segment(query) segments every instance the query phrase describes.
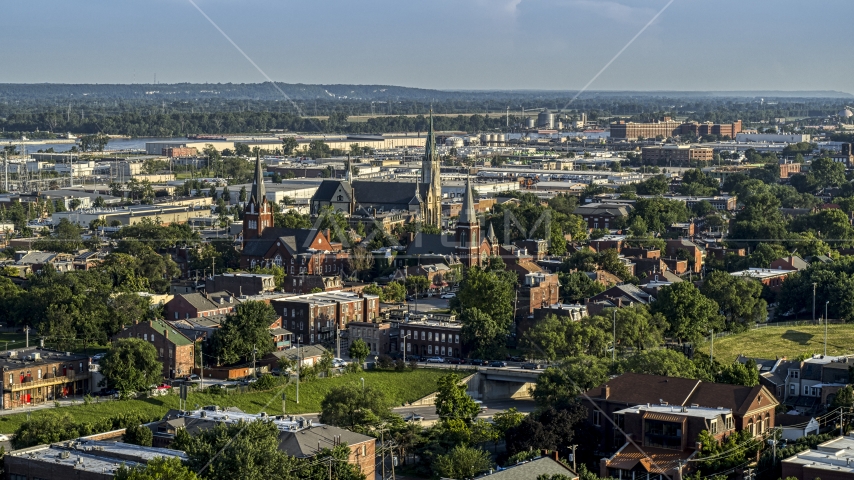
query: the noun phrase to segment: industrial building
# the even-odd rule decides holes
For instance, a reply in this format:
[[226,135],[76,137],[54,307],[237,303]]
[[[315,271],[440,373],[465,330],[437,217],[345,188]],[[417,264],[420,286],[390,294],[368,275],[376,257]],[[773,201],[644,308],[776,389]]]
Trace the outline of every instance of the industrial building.
[[724,137],[734,138],[742,131],[742,124],[741,120],[728,124],[697,123],[695,122],[681,123],[674,120],[670,117],[664,117],[660,120],[647,123],[641,123],[618,121],[610,124],[610,138],[617,139],[634,140],[640,138],[655,138],[660,137],[667,138],[675,136],[691,134],[696,136],[713,135]]
[[657,163],[666,164],[674,162],[678,163],[695,161],[706,162],[711,162],[714,158],[714,152],[712,148],[699,147],[691,145],[665,145],[661,146],[642,147],[642,161],[645,163]]
[[81,438],[76,440],[37,446],[9,452],[3,459],[6,478],[17,480],[32,479],[48,480],[83,479],[91,480],[100,479],[112,479],[122,465],[128,468],[143,468],[149,461],[159,458],[178,458],[186,462],[188,458],[184,452],[165,448],[145,447],[120,442],[89,440]]

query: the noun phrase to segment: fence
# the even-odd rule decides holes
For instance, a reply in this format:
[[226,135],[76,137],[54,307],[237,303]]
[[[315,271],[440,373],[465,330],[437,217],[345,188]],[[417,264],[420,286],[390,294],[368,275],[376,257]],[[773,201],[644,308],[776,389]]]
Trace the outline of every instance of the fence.
[[[818,326],[823,325],[823,321],[819,320],[814,321],[810,320],[800,320],[796,321],[777,322],[763,323],[757,323],[749,327],[749,330],[754,330],[771,327],[789,327],[812,326]],[[721,331],[714,334],[714,339],[722,338],[742,332]],[[842,319],[828,319],[827,324],[844,324],[847,322]],[[709,342],[711,336],[705,336],[704,341]]]

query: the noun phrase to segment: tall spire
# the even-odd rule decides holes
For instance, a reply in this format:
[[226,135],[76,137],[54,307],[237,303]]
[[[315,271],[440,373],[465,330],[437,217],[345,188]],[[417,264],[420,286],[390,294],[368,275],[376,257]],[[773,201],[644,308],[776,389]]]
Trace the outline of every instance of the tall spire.
[[261,168],[260,153],[259,151],[256,155],[255,176],[251,192],[251,200],[260,205],[264,200],[266,196],[263,174]]
[[432,176],[433,172],[432,163],[437,160],[437,157],[435,137],[433,126],[433,113],[431,108],[429,119],[427,137],[425,145],[425,156],[422,165],[422,183],[430,185],[433,180]]
[[466,189],[462,207],[459,217],[458,223],[470,224],[477,223],[477,219],[472,192],[470,179],[467,179],[466,184]]
[[486,238],[490,243],[490,244],[494,245],[495,244],[497,239],[494,230],[493,225],[490,221],[489,227]]

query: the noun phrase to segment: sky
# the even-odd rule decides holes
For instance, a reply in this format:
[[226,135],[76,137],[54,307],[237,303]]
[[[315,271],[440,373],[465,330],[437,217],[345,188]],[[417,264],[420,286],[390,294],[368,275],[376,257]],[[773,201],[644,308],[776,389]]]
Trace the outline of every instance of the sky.
[[[625,46],[625,51],[588,86],[592,90],[835,90],[854,93],[854,65],[848,54],[854,46],[849,24],[854,8],[852,0],[672,0],[637,0],[76,0],[29,0],[25,2],[4,2],[0,38],[0,83],[153,83],[155,74],[159,83],[198,82],[258,83],[267,80],[193,5],[194,1],[269,78],[286,83],[377,84],[452,90],[532,89],[576,90],[585,86]],[[633,37],[660,11],[658,18],[630,44]]]

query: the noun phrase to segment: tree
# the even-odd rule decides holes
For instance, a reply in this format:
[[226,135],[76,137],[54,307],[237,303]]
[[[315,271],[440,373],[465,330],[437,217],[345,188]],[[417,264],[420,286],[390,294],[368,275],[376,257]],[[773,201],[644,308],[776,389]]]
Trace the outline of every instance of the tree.
[[381,301],[385,303],[399,303],[404,301],[406,294],[406,290],[403,284],[394,280],[382,288]]
[[[483,268],[479,267],[469,268],[465,274],[456,297],[450,300],[451,309],[460,312],[469,308],[475,308],[492,319],[503,332],[508,332],[513,320],[513,310],[514,290],[517,279],[516,274],[503,269],[503,262],[492,267]],[[483,293],[489,291],[489,296]]]
[[[524,451],[555,450],[566,456],[573,441],[581,438],[595,440],[596,433],[585,427],[588,411],[579,401],[575,400],[559,408],[553,407],[547,407],[526,417],[518,426],[508,429],[505,436],[508,455],[514,455]],[[595,441],[581,443],[595,444]],[[586,447],[580,445],[582,449]]]
[[252,358],[254,350],[256,358],[262,357],[275,349],[269,330],[277,316],[273,307],[263,301],[248,301],[239,304],[233,313],[227,315],[220,328],[215,331],[211,342],[213,354],[226,364],[234,363],[242,359],[247,360]]
[[245,186],[241,186],[241,188],[238,195],[238,201],[242,203],[247,201],[247,191]]
[[811,163],[810,168],[810,172],[814,177],[820,188],[836,187],[841,185],[846,182],[845,175],[845,165],[841,163],[835,162],[830,158],[819,158]]
[[509,409],[496,413],[492,418],[494,427],[499,433],[503,437],[506,432],[511,428],[516,427],[521,424],[526,415],[520,412],[514,407],[510,407]]
[[473,478],[479,474],[488,470],[492,465],[488,452],[480,449],[461,445],[457,445],[447,454],[437,456],[433,463],[433,470],[436,475],[443,478],[451,478],[462,479]]
[[374,264],[374,257],[372,252],[361,246],[356,246],[352,251],[348,258],[348,263],[350,270],[358,276],[361,273],[371,270]]
[[655,197],[651,198],[642,198],[637,201],[629,217],[630,221],[635,218],[642,218],[651,232],[663,233],[673,224],[679,222],[685,222],[688,218],[688,211],[684,202],[666,199],[661,197]]
[[567,350],[567,329],[560,317],[550,314],[543,319],[535,323],[533,327],[525,331],[521,340],[521,348],[529,353],[530,358],[540,358],[549,361],[553,361],[564,354]]
[[575,357],[567,358],[558,366],[547,368],[538,378],[532,395],[537,405],[545,408],[551,406],[558,408],[573,402],[578,393],[591,389],[607,381],[609,377],[611,360],[607,360],[587,355],[583,355]]
[[630,372],[654,375],[687,378],[697,378],[697,371],[695,365],[683,354],[674,350],[668,349],[655,350],[640,352],[627,359],[625,366],[625,370]]
[[158,383],[162,378],[163,365],[159,362],[156,348],[149,342],[135,338],[125,338],[119,340],[107,353],[101,362],[101,371],[109,385],[113,385],[124,399],[131,393],[144,390],[150,385]]
[[426,276],[422,275],[408,275],[405,280],[405,284],[406,288],[416,294],[425,293],[430,284],[429,280]]
[[299,465],[295,458],[289,457],[279,449],[279,432],[274,422],[257,421],[246,423],[242,422],[229,424],[219,422],[212,428],[206,429],[195,435],[191,435],[181,428],[171,448],[184,451],[189,457],[189,467],[195,472],[207,467],[203,474],[208,478],[236,478],[259,479],[265,478],[278,479],[289,478],[283,473]]
[[437,393],[435,403],[436,407],[436,411],[441,421],[460,420],[467,424],[471,423],[480,411],[478,404],[465,392],[467,388],[466,384],[460,384],[460,379],[458,375],[454,373],[450,373],[440,377],[437,383]]
[[391,418],[391,403],[383,391],[369,385],[364,387],[354,384],[345,384],[331,389],[321,401],[321,412],[320,419],[321,423],[328,424],[350,429],[360,427],[377,426],[380,422]]
[[360,337],[350,344],[349,351],[349,356],[357,360],[357,363],[361,366],[370,353],[370,350],[365,342]]
[[706,277],[701,289],[701,293],[717,303],[726,320],[728,330],[739,331],[756,322],[764,321],[767,316],[767,302],[761,298],[763,287],[760,282],[731,275],[722,271],[714,271]]
[[566,273],[560,272],[558,274],[561,287],[561,295],[564,301],[568,303],[578,303],[585,299],[596,295],[604,291],[606,287],[600,283],[593,280],[584,272],[578,272]]
[[461,334],[464,344],[468,346],[472,355],[478,358],[500,358],[504,352],[508,331],[506,327],[500,324],[487,314],[474,307],[464,309],[460,316],[460,321],[462,325]]
[[157,457],[148,461],[145,466],[133,467],[129,467],[125,465],[120,466],[115,475],[116,480],[196,480],[200,478],[197,475],[183,464],[180,458],[176,457]]
[[298,146],[298,143],[295,137],[292,136],[282,137],[282,147],[283,155],[288,156],[292,155],[294,151]]
[[711,330],[722,331],[725,325],[724,318],[719,312],[719,306],[712,300],[705,296],[690,282],[678,282],[662,288],[659,292],[657,300],[652,304],[651,312],[662,314],[668,323],[667,334],[678,339],[687,340],[696,344]]
[[143,446],[152,446],[153,436],[152,430],[143,425],[131,425],[126,428],[122,438],[122,442]]
[[753,359],[749,359],[747,362],[743,363],[736,361],[729,365],[723,368],[716,379],[717,383],[723,383],[753,387],[759,384],[759,369]]
[[830,407],[831,410],[839,408],[845,408],[850,409],[854,404],[854,388],[849,384],[844,387],[838,391],[833,398]]

